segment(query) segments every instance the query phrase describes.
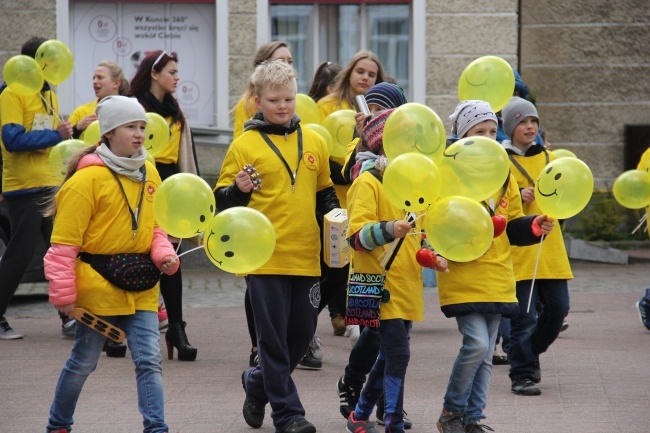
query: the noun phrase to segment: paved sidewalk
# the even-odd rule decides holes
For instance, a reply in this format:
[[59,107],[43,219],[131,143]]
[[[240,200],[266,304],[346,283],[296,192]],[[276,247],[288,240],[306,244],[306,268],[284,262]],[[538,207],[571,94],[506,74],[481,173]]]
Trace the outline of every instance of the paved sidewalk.
[[[650,264],[610,265],[575,262],[573,266],[576,279],[570,283],[571,299],[570,327],[541,359],[542,370],[541,397],[521,397],[511,393],[506,366],[494,366],[485,423],[499,433],[593,433],[650,432],[647,414],[650,408],[650,333],[643,328],[633,306],[650,282]],[[247,367],[250,346],[243,308],[244,280],[216,270],[212,271],[185,271],[185,313],[189,339],[198,349],[198,360],[190,363],[164,359],[166,418],[172,432],[190,433],[211,432],[252,433],[240,414],[244,396],[240,381],[241,371]],[[0,341],[0,432],[43,432],[56,381],[70,350],[71,342],[59,339],[59,319],[45,297],[16,298],[6,313],[11,325],[27,336],[21,341]],[[460,343],[454,320],[445,318],[439,310],[436,288],[426,288],[426,320],[414,326],[411,341],[412,353],[407,375],[405,407],[414,424],[413,433],[436,432],[435,426],[449,374]],[[141,417],[137,410],[134,369],[130,359],[110,359],[102,356],[97,369],[88,379],[77,408],[74,432],[93,433],[142,431]],[[324,365],[321,371],[297,370],[294,375],[308,418],[320,432],[345,432],[345,423],[339,412],[335,384],[347,361],[350,345],[348,337],[334,337],[325,311],[320,318],[318,333],[323,337]],[[274,433],[268,410],[261,433]],[[161,342],[163,356],[167,350]]]

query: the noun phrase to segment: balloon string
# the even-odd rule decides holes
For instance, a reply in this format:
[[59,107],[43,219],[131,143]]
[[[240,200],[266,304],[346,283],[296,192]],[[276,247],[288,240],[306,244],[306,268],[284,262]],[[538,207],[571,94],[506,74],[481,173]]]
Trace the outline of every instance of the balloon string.
[[[640,219],[639,223],[634,229],[631,233],[631,234],[635,234],[636,231],[643,226],[644,222],[646,222],[648,219],[648,213],[645,213],[641,219]],[[647,224],[646,226],[646,232],[647,230]]]
[[178,256],[178,253],[180,249],[181,245],[183,239],[181,239],[183,238],[179,239],[178,245],[175,252],[176,252],[177,256],[179,257],[181,256]]
[[534,270],[529,296],[527,309],[527,313],[529,313],[532,299],[532,297],[536,275],[540,258],[541,254],[542,246],[545,235],[543,234],[542,234],[539,245],[537,258],[536,259]]
[[196,247],[184,252],[179,255],[176,256],[179,257],[179,258],[191,252],[195,251],[199,249],[203,249],[205,247],[203,246],[199,246],[197,247]]
[[42,93],[38,93],[45,104],[52,112],[54,114],[58,117],[61,123],[65,122],[61,114],[53,108],[43,95]]

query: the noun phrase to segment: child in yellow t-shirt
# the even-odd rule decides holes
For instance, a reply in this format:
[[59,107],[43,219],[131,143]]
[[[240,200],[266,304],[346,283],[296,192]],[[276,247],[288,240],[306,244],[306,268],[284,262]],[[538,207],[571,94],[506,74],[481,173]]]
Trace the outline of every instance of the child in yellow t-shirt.
[[[486,431],[480,421],[486,417],[485,412],[492,369],[492,356],[501,317],[514,317],[518,311],[510,244],[527,245],[538,243],[541,235],[550,232],[554,223],[543,216],[524,216],[521,205],[521,198],[515,181],[510,174],[502,188],[483,204],[492,215],[501,215],[508,221],[505,231],[495,238],[487,251],[480,258],[467,262],[449,261],[449,273],[438,273],[438,286],[441,309],[445,316],[455,318],[463,338],[462,345],[453,367],[443,402],[443,409],[438,421],[438,429],[443,433],[458,432],[478,433]],[[451,117],[453,134],[460,138],[478,135],[496,139],[497,119],[488,102],[475,100],[460,102]]]
[[[146,152],[142,147],[147,119],[143,108],[136,99],[113,95],[101,100],[96,109],[102,133],[101,145],[88,147],[73,157],[66,179],[56,195],[56,203],[49,212],[56,211],[51,246],[44,258],[45,274],[49,281],[49,299],[59,312],[73,317],[75,307],[84,308],[123,329],[135,364],[138,400],[144,424],[152,431],[169,431],[164,419],[164,400],[157,311],[159,291],[158,284],[153,280],[153,287],[139,291],[128,291],[115,286],[96,271],[87,261],[100,259],[99,255],[148,254],[157,268],[165,274],[172,274],[178,270],[179,260],[165,233],[156,226],[153,210],[153,195],[161,181],[155,167],[146,160]],[[75,407],[86,379],[96,368],[106,337],[87,326],[77,325],[72,351],[58,380],[46,432],[69,432],[73,427]]]
[[[519,315],[511,319],[509,354],[511,386],[512,393],[528,396],[541,394],[541,390],[537,385],[541,379],[539,356],[547,350],[560,333],[565,318],[569,311],[569,295],[567,281],[573,278],[560,226],[544,239],[542,252],[537,266],[536,261],[540,245],[526,246],[513,246],[512,256],[517,286],[517,298],[520,304]],[[511,162],[511,171],[521,192],[523,210],[526,215],[538,214],[541,212],[535,200],[535,180],[544,167],[556,157],[533,141],[539,129],[539,118],[535,106],[527,100],[514,96],[502,111],[504,131],[511,140],[501,143],[509,154]],[[536,305],[538,298],[544,306],[542,311],[537,311]],[[533,278],[535,278],[535,286],[531,288]]]
[[[276,231],[276,245],[273,255],[266,264],[246,276],[257,334],[259,365],[243,372],[242,379],[246,395],[243,409],[244,419],[250,427],[259,428],[263,425],[266,403],[270,403],[275,431],[280,432],[300,431],[306,433],[315,432],[315,427],[304,418],[305,413],[291,374],[307,351],[315,332],[320,294],[320,236],[315,214],[323,215],[339,206],[330,178],[327,147],[324,141],[316,132],[301,128],[295,110],[297,86],[295,70],[287,63],[278,60],[263,63],[256,68],[251,78],[255,91],[254,103],[260,111],[245,124],[245,132],[231,144],[225,157],[215,191],[217,206],[220,211],[233,206],[247,206],[266,214]],[[248,165],[255,168],[254,176],[242,168]]]

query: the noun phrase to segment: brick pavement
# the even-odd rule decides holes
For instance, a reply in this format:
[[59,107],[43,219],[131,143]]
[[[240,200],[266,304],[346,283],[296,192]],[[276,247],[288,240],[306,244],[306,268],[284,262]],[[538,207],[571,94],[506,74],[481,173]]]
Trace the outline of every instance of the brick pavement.
[[[571,283],[572,309],[569,317],[570,327],[541,359],[543,377],[540,397],[522,397],[511,394],[506,366],[494,366],[485,423],[500,433],[528,432],[541,433],[630,433],[649,432],[647,413],[650,408],[650,382],[647,377],[650,355],[650,332],[644,330],[633,307],[650,278],[650,264],[614,265],[579,263],[573,263],[576,279]],[[204,432],[251,433],[241,416],[243,396],[239,377],[248,360],[249,343],[242,304],[244,287],[242,279],[213,270],[207,271],[185,271],[185,312],[190,340],[199,350],[197,362],[164,361],[166,416],[171,432],[193,433]],[[20,297],[11,304],[7,316],[13,327],[27,335],[24,340],[0,342],[0,432],[43,432],[56,380],[70,349],[70,342],[59,339],[58,319],[44,297]],[[439,309],[436,290],[426,289],[426,320],[413,328],[412,355],[407,376],[405,407],[414,423],[413,433],[434,432],[448,376],[460,343],[454,320],[444,318]],[[77,408],[75,432],[135,432],[143,430],[137,409],[133,367],[129,359],[109,359],[102,356],[96,372],[88,379]],[[324,347],[324,368],[319,371],[298,370],[293,374],[308,416],[320,432],[345,432],[345,422],[339,414],[335,383],[342,373],[350,347],[348,338],[333,336],[327,315],[323,312],[318,328]],[[259,433],[273,433],[269,415]]]

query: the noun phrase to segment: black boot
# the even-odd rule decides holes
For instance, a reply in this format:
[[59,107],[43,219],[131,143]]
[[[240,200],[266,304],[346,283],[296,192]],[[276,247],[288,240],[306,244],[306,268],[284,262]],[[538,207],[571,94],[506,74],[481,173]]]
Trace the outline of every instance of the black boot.
[[104,344],[102,351],[106,353],[107,357],[120,358],[125,357],[126,353],[127,347],[124,343],[118,343],[111,340],[107,339]]
[[176,348],[178,352],[178,360],[183,361],[195,361],[197,354],[197,349],[193,347],[189,344],[185,330],[186,322],[169,322],[169,326],[165,335],[165,337],[169,361],[173,359],[173,348]]

